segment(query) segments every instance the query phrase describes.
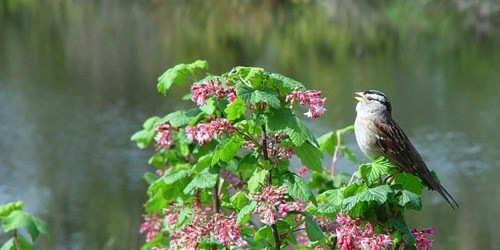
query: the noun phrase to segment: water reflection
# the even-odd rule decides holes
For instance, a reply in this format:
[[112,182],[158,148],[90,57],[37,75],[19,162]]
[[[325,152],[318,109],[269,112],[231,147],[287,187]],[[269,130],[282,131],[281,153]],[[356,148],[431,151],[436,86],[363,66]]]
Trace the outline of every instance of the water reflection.
[[[146,117],[171,111],[181,106],[180,95],[159,96],[155,90],[155,79],[167,66],[200,58],[208,59],[212,72],[225,71],[235,65],[256,65],[291,76],[324,93],[327,98],[327,115],[320,121],[308,122],[318,133],[352,124],[355,118],[353,92],[373,88],[381,89],[392,98],[395,118],[413,140],[432,169],[438,172],[445,186],[460,203],[461,209],[453,213],[435,193],[425,193],[424,212],[412,214],[411,223],[417,227],[437,226],[436,249],[490,249],[500,243],[493,233],[499,220],[495,210],[500,204],[496,152],[500,138],[496,128],[500,118],[496,109],[500,60],[496,33],[471,32],[470,27],[450,21],[450,14],[431,16],[416,3],[386,6],[359,1],[335,1],[294,5],[284,1],[134,1],[72,1],[57,0],[42,3],[27,1],[1,16],[0,33],[0,202],[21,199],[26,200],[26,209],[37,214],[50,224],[51,238],[39,241],[39,249],[137,249],[144,239],[138,234],[146,188],[140,177],[146,169],[147,152],[138,151],[127,139]],[[342,160],[338,168],[353,172],[353,166]],[[347,144],[356,149],[353,137],[346,137]]]

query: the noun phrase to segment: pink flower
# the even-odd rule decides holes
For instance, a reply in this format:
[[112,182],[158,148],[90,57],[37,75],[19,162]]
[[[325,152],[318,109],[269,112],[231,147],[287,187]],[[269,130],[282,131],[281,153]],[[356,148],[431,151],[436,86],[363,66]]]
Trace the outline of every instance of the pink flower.
[[419,250],[427,250],[432,248],[432,239],[428,239],[426,238],[426,234],[431,236],[431,238],[434,234],[434,227],[430,227],[419,231],[415,229],[411,229],[411,232],[415,238],[416,242],[415,243],[415,247]]
[[212,236],[222,245],[227,246],[231,246],[235,245],[241,247],[247,247],[248,243],[241,238],[240,231],[237,225],[235,215],[226,216],[219,213],[210,216],[208,212],[197,209],[192,222],[180,229],[180,232],[176,232],[169,234],[173,239],[170,244],[172,249],[196,249],[201,239]]
[[308,170],[309,169],[305,166],[301,166],[297,171],[297,175],[300,177],[304,177],[305,174]]
[[270,185],[263,188],[262,193],[257,192],[251,195],[250,199],[259,202],[255,210],[256,213],[260,213],[261,220],[264,224],[271,225],[275,223],[279,215],[286,216],[288,212],[293,211],[305,211],[305,205],[302,201],[286,202],[284,199],[288,197],[285,194],[286,186],[280,186],[278,187]]
[[192,141],[198,142],[201,145],[207,144],[209,142],[213,139],[214,135],[221,136],[223,132],[228,133],[226,134],[231,135],[234,131],[232,124],[232,122],[227,120],[223,118],[220,118],[213,120],[209,123],[198,123],[195,127],[189,126],[185,127],[187,137]]
[[139,230],[141,234],[147,232],[146,238],[146,242],[148,242],[152,240],[161,230],[161,226],[160,219],[158,215],[158,212],[155,212],[151,215],[144,215],[144,223],[142,223]]
[[364,222],[359,218],[353,218],[341,213],[337,215],[337,216],[334,222],[320,222],[320,227],[323,231],[335,234],[337,238],[337,242],[339,250],[351,250],[355,249],[370,250],[379,250],[383,248],[387,249],[392,242],[389,235],[383,234],[376,234],[374,233],[372,224],[368,222]]
[[157,134],[154,138],[157,143],[158,146],[162,148],[169,149],[171,146],[173,142],[171,131],[171,127],[169,123],[165,123],[163,124],[158,126],[154,129],[158,132]]
[[230,103],[234,101],[235,95],[234,91],[234,87],[227,85],[227,81],[223,86],[219,77],[215,80],[211,80],[206,82],[202,82],[192,85],[191,89],[192,95],[191,100],[199,106],[205,105],[207,98],[214,96],[216,96],[218,100],[226,96]]
[[285,98],[285,102],[290,102],[290,108],[293,108],[296,100],[298,100],[301,106],[309,105],[309,111],[303,114],[311,118],[317,118],[321,116],[327,110],[324,108],[324,104],[327,98],[319,98],[321,94],[321,91],[312,90],[308,90],[304,92],[300,91],[297,89],[288,94]]

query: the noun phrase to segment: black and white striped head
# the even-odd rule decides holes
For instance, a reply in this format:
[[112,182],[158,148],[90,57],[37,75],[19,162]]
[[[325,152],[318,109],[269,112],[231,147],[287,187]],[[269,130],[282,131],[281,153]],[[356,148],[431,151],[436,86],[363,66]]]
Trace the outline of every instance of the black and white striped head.
[[375,114],[390,115],[392,111],[391,103],[388,97],[383,93],[379,91],[375,90],[369,90],[364,92],[359,92],[355,93],[359,96],[354,97],[359,101],[356,107],[357,114],[370,115]]

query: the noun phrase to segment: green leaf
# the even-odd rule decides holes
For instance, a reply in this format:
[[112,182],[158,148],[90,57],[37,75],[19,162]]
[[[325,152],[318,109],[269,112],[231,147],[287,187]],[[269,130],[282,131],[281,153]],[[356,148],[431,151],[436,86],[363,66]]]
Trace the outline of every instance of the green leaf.
[[5,232],[6,232],[20,228],[24,227],[25,229],[31,222],[31,215],[21,210],[14,210],[7,216],[2,218],[1,221],[2,227],[4,231]]
[[232,103],[227,106],[224,110],[224,112],[228,115],[226,116],[228,120],[235,120],[239,118],[243,115],[245,114],[247,108],[244,102],[241,98],[237,97],[236,97]]
[[9,240],[4,243],[0,249],[1,250],[16,250],[16,247],[14,242],[14,238],[10,238]]
[[269,225],[265,225],[267,226],[262,227],[255,233],[254,240],[257,241],[264,239],[269,243],[273,243],[274,241],[271,228]]
[[204,105],[200,106],[200,110],[202,110],[205,114],[209,116],[213,114],[215,112],[216,108],[216,102],[214,98],[213,97],[211,98],[206,99],[206,101]]
[[27,226],[26,228],[32,239],[32,241],[35,241],[38,237],[40,233],[45,234],[49,233],[48,232],[48,228],[47,224],[43,221],[34,216],[30,216],[31,221],[30,222]]
[[269,114],[267,114],[267,127],[270,132],[286,132],[295,146],[300,146],[307,140],[308,140],[317,144],[316,140],[310,131],[306,128],[301,120],[296,117],[290,109],[286,108],[275,109],[271,108]]
[[156,127],[156,122],[161,118],[157,116],[154,116],[149,118],[143,123],[143,127],[145,130],[149,130],[154,129],[155,125]]
[[186,110],[181,110],[173,112],[160,119],[155,122],[155,126],[158,126],[165,123],[169,123],[172,127],[176,128],[187,125],[195,118],[200,114],[200,109],[196,108],[192,109]]
[[237,224],[240,226],[246,223],[247,223],[250,218],[250,216],[254,211],[255,207],[256,209],[257,202],[253,201],[251,203],[243,207],[240,211],[237,216]]
[[205,70],[209,67],[207,61],[202,60],[198,60],[193,63],[187,64],[179,64],[169,69],[158,78],[158,82],[157,86],[158,92],[163,93],[161,94],[166,94],[166,91],[170,88],[172,84],[180,84],[184,81],[187,76],[191,76],[194,78],[197,69],[201,69]]
[[270,171],[258,168],[254,171],[254,173],[248,181],[248,189],[250,193],[252,193],[256,191],[257,189],[263,185],[269,172]]
[[321,151],[325,151],[325,150],[331,155],[333,155],[335,151],[335,147],[337,144],[337,138],[336,133],[335,133],[332,131],[320,136],[317,140],[319,144],[319,150]]
[[388,185],[381,185],[374,188],[368,188],[362,192],[353,196],[344,199],[342,205],[343,209],[348,211],[354,208],[358,203],[363,202],[369,202],[373,201],[379,204],[379,205],[382,204],[387,201],[388,194],[392,192],[392,191]]
[[344,201],[344,196],[342,191],[339,189],[335,189],[327,191],[326,192],[326,200],[334,206],[341,206],[343,199]]
[[246,84],[250,86],[255,88],[261,86],[263,82],[266,77],[266,73],[263,68],[239,66],[235,68],[235,70],[241,79],[243,79]]
[[278,97],[278,93],[274,89],[268,88],[263,88],[253,89],[253,88],[241,83],[238,83],[235,88],[236,92],[236,95],[245,101],[253,104],[265,102],[273,107],[278,108],[280,107],[280,101]]
[[231,204],[236,208],[239,210],[240,210],[244,207],[248,200],[244,193],[241,191],[239,191],[233,195],[230,199]]
[[402,187],[402,189],[407,190],[415,194],[420,195],[422,194],[423,187],[424,187],[419,178],[409,173],[399,173],[394,179],[394,184],[400,184]]
[[420,196],[412,192],[406,190],[402,190],[401,194],[397,199],[399,205],[416,210],[421,210],[422,207],[421,198]]
[[269,76],[269,81],[272,82],[274,87],[278,87],[279,90],[280,88],[280,93],[283,95],[297,88],[304,88],[303,84],[291,78],[282,75],[278,73],[271,73],[267,75]]
[[229,162],[237,153],[241,147],[245,142],[243,138],[237,134],[233,134],[229,140],[218,145],[218,146],[215,150],[211,163],[212,166],[216,164],[221,160],[225,162]]
[[305,143],[301,146],[296,148],[295,152],[298,158],[300,158],[302,164],[310,169],[319,172],[323,171],[322,170],[321,160],[323,157],[323,155],[321,151],[310,143]]
[[294,173],[288,171],[284,173],[283,172],[282,177],[284,182],[288,187],[288,194],[293,197],[301,200],[307,202],[307,201],[311,201],[315,204],[317,203],[314,195],[310,189],[307,185],[299,176]]
[[142,149],[146,148],[151,142],[154,137],[155,133],[155,131],[151,129],[152,130],[141,130],[134,133],[131,137],[131,141],[135,141],[138,147]]
[[363,179],[367,184],[369,186],[375,183],[379,182],[381,177],[388,174],[389,167],[383,164],[367,163],[368,164],[363,164],[359,167],[359,171]]
[[24,204],[24,201],[19,201],[15,202],[11,202],[1,205],[0,206],[0,219],[5,216],[9,215],[12,211],[16,210],[20,210]]
[[415,243],[415,239],[413,235],[408,227],[404,217],[399,216],[401,217],[395,218],[390,218],[387,222],[386,224],[388,228],[394,228],[399,231],[403,233],[404,236],[403,236],[406,241],[406,245],[413,246]]
[[193,167],[193,172],[197,174],[199,173],[208,167],[211,166],[211,163],[213,155],[212,154],[208,154],[200,157],[197,162]]
[[217,174],[213,174],[209,173],[208,169],[205,169],[204,171],[199,174],[197,174],[189,184],[183,190],[184,194],[190,194],[193,190],[197,189],[201,189],[212,188],[214,187],[218,179],[219,175]]
[[325,237],[321,229],[317,223],[318,222],[314,221],[312,215],[306,212],[303,212],[301,213],[305,216],[305,220],[306,232],[308,236],[311,241],[317,241],[322,239]]
[[161,179],[163,180],[165,184],[170,185],[174,184],[176,182],[185,178],[192,173],[188,170],[181,170],[177,172],[169,173],[165,174]]
[[352,162],[357,164],[359,161],[358,157],[346,146],[342,145],[341,147],[340,145],[340,149],[345,158],[346,158]]

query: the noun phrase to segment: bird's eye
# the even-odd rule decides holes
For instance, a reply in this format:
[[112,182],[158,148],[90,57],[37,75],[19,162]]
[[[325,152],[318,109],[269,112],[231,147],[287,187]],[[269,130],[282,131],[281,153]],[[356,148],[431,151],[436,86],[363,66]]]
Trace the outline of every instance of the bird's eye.
[[370,101],[373,100],[374,100],[374,98],[370,96],[367,96],[366,99]]

